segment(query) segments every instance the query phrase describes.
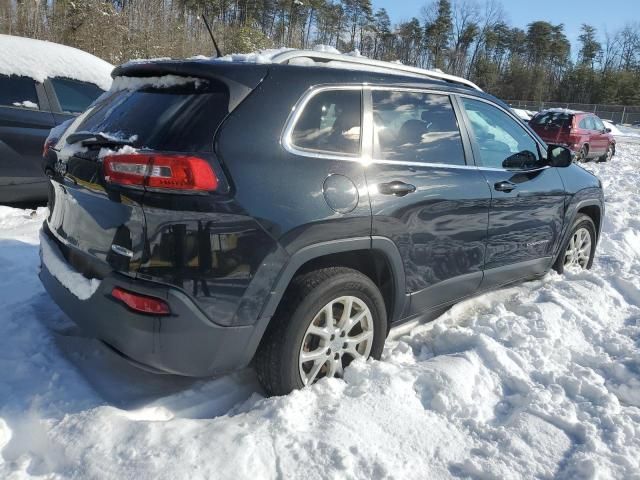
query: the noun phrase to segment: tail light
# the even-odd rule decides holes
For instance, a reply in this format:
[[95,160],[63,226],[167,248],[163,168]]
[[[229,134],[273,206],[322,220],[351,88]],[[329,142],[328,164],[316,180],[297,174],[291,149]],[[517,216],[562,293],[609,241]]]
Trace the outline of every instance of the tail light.
[[45,157],[51,148],[57,143],[57,139],[53,138],[50,138],[45,141],[43,148],[42,156]]
[[215,191],[218,186],[218,179],[207,161],[195,156],[149,153],[141,153],[139,154],[117,154],[104,157],[103,162],[103,168],[106,181],[116,184],[160,189],[184,191]]
[[168,303],[161,299],[155,297],[143,295],[117,287],[112,289],[111,295],[118,300],[122,302],[131,309],[141,313],[157,315],[169,315],[171,312]]

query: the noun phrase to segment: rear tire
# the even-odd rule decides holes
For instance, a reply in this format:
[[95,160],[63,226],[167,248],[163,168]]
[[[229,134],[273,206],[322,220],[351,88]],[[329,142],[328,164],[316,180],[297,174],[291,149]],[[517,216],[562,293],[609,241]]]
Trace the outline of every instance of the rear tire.
[[571,261],[580,249],[582,240],[576,237],[580,237],[580,232],[584,230],[588,233],[589,239],[588,257],[579,266],[584,269],[591,269],[594,260],[596,244],[596,228],[592,219],[588,216],[584,214],[578,214],[572,227],[571,232],[567,240],[564,244],[553,266],[558,273],[562,274],[567,266],[572,263]]
[[385,305],[382,295],[370,278],[356,270],[340,267],[328,267],[297,276],[291,283],[267,330],[254,359],[254,364],[259,380],[269,395],[283,395],[312,383],[323,377],[341,376],[342,370],[356,357],[371,357],[379,359],[382,353],[388,329]]
[[577,162],[586,162],[587,160],[589,150],[587,145],[583,145],[577,154],[576,153],[575,160]]

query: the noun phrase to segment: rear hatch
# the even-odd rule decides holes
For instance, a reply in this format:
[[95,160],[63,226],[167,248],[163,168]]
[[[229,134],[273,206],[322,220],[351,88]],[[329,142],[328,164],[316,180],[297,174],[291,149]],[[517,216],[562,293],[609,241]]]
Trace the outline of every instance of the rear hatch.
[[536,115],[530,120],[529,124],[534,131],[547,143],[554,144],[563,144],[568,142],[568,138],[571,132],[573,117],[572,113],[561,111],[545,111]]
[[50,194],[50,215],[45,228],[57,241],[64,256],[73,268],[89,278],[102,278],[114,270],[133,277],[149,255],[146,245],[147,223],[143,207],[145,196],[154,191],[188,195],[225,195],[229,187],[213,152],[213,141],[216,130],[226,116],[260,81],[265,73],[257,69],[240,71],[233,65],[215,65],[205,61],[167,61],[126,65],[115,70],[114,86],[73,122],[55,145],[51,168],[55,171]]

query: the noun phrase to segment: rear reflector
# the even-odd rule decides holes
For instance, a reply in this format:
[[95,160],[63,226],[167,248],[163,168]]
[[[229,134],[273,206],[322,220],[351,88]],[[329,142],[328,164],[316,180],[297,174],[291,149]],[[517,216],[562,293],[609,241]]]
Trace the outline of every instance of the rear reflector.
[[143,295],[115,287],[110,294],[114,297],[119,300],[133,310],[141,313],[157,315],[169,315],[171,312],[168,303],[161,299],[154,297]]
[[119,154],[106,156],[103,160],[103,166],[105,178],[108,182],[123,185],[142,186],[157,189],[188,191],[215,191],[218,185],[218,180],[208,162],[201,158],[192,156],[150,153],[141,153],[139,154]]

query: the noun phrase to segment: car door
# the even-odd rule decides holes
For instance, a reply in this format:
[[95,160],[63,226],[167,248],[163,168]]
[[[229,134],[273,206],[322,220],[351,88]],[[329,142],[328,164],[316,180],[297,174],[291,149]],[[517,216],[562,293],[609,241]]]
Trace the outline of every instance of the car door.
[[13,185],[46,181],[41,169],[41,162],[43,145],[49,131],[55,124],[53,116],[51,112],[42,87],[29,77],[0,75],[0,185]]
[[473,294],[481,283],[487,230],[490,193],[484,176],[471,164],[471,149],[467,138],[461,134],[456,109],[449,95],[443,92],[381,88],[370,88],[365,98],[368,105],[367,111],[372,117],[371,160],[365,171],[373,215],[372,236],[388,237],[396,244],[402,258],[406,279],[406,289],[411,301],[405,316],[423,312]]
[[549,166],[542,145],[505,109],[487,100],[462,96],[458,98],[465,112],[465,119],[471,139],[476,163],[491,189],[491,200],[487,244],[484,267],[485,273],[482,288],[490,288],[540,274],[549,268],[563,226],[565,194],[563,183],[556,169]]

